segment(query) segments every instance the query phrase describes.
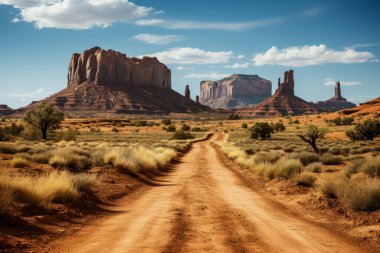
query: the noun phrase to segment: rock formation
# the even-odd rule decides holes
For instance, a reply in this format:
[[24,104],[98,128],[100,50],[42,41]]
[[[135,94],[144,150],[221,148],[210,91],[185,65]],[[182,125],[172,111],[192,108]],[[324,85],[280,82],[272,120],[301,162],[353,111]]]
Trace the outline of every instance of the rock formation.
[[260,102],[270,96],[272,87],[271,82],[256,75],[247,75],[235,74],[218,81],[202,81],[200,84],[200,103],[201,103],[215,109],[219,108],[228,109],[243,108]]
[[189,85],[186,85],[185,92],[184,96],[189,99],[190,99],[190,90]]
[[198,103],[200,103],[199,99],[199,95],[196,95],[196,103],[200,104]]
[[4,104],[0,104],[0,116],[7,116],[12,114],[16,111],[14,110],[7,105]]
[[[184,97],[171,89],[171,73],[167,66],[159,62],[156,58],[144,57],[141,59],[128,57],[124,54],[113,50],[104,50],[98,47],[95,47],[85,51],[81,54],[74,53],[70,60],[67,77],[68,79],[67,87],[63,90],[42,101],[51,103],[64,110],[78,111],[103,111],[121,113],[159,113],[182,112],[196,112],[209,110],[209,108]],[[34,103],[22,109],[26,109],[34,106],[39,103]]]
[[352,108],[356,106],[354,103],[349,102],[344,98],[342,97],[341,93],[341,89],[340,82],[336,82],[335,91],[335,95],[331,98],[325,101],[320,101],[316,103],[317,105],[318,106],[325,110],[332,111],[336,111],[344,109]]
[[370,118],[378,117],[378,116],[380,112],[380,97],[379,97],[372,100],[362,103],[358,106],[351,108],[347,109],[343,109],[343,110],[338,113],[340,113],[344,115],[361,116],[361,117]]
[[305,114],[312,114],[321,112],[322,110],[313,104],[305,101],[298,97],[294,93],[294,85],[293,70],[289,70],[284,73],[284,78],[283,82],[279,79],[278,87],[274,95],[268,98],[262,102],[255,106],[246,109],[238,110],[237,113],[241,115],[248,116],[259,116],[257,117],[271,116],[300,115]]

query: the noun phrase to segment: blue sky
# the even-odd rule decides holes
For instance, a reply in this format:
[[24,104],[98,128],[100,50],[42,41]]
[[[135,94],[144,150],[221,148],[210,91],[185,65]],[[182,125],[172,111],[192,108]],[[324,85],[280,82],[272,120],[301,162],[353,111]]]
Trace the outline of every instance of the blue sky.
[[64,88],[66,84],[68,63],[72,53],[79,52],[94,46],[121,51],[131,56],[154,55],[172,69],[172,88],[183,94],[186,83],[190,85],[192,97],[199,93],[200,80],[217,80],[229,74],[256,74],[271,81],[275,91],[278,77],[282,77],[284,70],[295,69],[296,94],[308,101],[325,100],[332,96],[334,80],[343,83],[343,96],[357,103],[380,96],[380,1],[250,1],[199,1],[116,0],[0,0],[0,104],[7,104],[14,108],[26,105],[33,100],[41,99]]

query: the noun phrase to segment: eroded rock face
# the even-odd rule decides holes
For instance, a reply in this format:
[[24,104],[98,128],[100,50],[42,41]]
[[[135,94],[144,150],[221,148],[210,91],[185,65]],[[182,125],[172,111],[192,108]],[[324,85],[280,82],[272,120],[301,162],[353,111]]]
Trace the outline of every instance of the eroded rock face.
[[156,58],[144,57],[142,59],[134,58],[128,58],[125,54],[112,50],[104,50],[98,47],[96,47],[85,51],[81,54],[73,54],[70,61],[68,75],[68,84],[66,88],[43,100],[19,109],[24,110],[35,106],[42,102],[50,103],[65,111],[90,113],[91,112],[132,113],[155,114],[166,114],[174,112],[182,113],[191,112],[191,113],[211,110],[209,108],[187,98],[171,89],[171,73],[167,66],[159,62]]
[[341,89],[340,82],[336,82],[335,91],[335,93],[333,97],[325,101],[320,101],[316,103],[318,106],[326,110],[331,111],[337,111],[339,110],[352,108],[356,106],[355,104],[348,101],[341,95]]
[[199,101],[203,104],[215,109],[220,108],[226,109],[243,108],[260,102],[270,96],[272,87],[271,82],[256,75],[243,75],[235,74],[218,81],[202,81],[200,84],[200,97]]
[[171,88],[171,73],[167,66],[159,62],[157,58],[145,57],[143,59],[133,58],[128,58],[125,54],[112,50],[104,50],[98,47],[95,47],[85,51],[81,54],[73,54],[70,61],[68,73],[68,86],[81,84],[85,82],[91,82],[98,86],[126,85],[145,86],[155,86],[167,88]]
[[0,116],[7,116],[13,114],[15,111],[7,105],[5,104],[0,104]]
[[245,109],[239,110],[237,113],[241,115],[258,117],[277,116],[293,115],[312,114],[318,113],[322,111],[320,108],[311,103],[305,101],[294,94],[294,85],[293,70],[289,70],[284,73],[284,82],[281,83],[280,78],[278,81],[278,87],[274,95],[268,98],[262,102],[255,106]]

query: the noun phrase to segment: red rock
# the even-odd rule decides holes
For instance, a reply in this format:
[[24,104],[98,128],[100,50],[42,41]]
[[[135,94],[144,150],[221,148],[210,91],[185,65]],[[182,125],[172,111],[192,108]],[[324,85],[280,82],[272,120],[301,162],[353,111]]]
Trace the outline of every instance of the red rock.
[[7,105],[4,104],[0,104],[0,116],[7,116],[12,114],[16,111],[14,110]]
[[294,94],[294,85],[293,70],[289,70],[284,73],[284,81],[285,82],[281,83],[279,78],[279,84],[277,89],[273,96],[272,96],[255,106],[237,111],[238,114],[245,116],[279,116],[292,115],[313,114],[321,112],[322,110],[313,104],[305,101]]
[[190,99],[190,90],[189,85],[186,85],[185,92],[184,96],[189,99]]
[[339,110],[352,108],[356,106],[355,104],[347,101],[341,94],[341,89],[340,82],[336,82],[335,91],[335,93],[333,97],[325,101],[320,101],[316,103],[316,105],[325,110],[332,111],[337,111]]

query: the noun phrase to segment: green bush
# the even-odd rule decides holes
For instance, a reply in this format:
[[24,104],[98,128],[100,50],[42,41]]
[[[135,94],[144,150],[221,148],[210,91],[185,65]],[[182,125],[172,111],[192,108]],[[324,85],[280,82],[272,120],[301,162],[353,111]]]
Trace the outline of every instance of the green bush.
[[242,125],[242,129],[243,127],[244,129],[248,128],[248,124],[247,123],[243,123]]
[[185,124],[183,124],[181,128],[182,131],[190,131],[191,129],[191,127],[189,125]]
[[164,119],[160,122],[162,122],[162,124],[167,125],[167,126],[172,124],[171,120],[169,119]]
[[175,132],[176,131],[176,127],[172,125],[169,125],[166,129],[167,132]]
[[353,130],[346,131],[346,136],[350,138],[350,140],[354,141],[361,140],[372,140],[379,135],[380,135],[380,122],[376,120],[366,120],[362,123],[358,123]]
[[208,130],[204,128],[197,127],[193,127],[191,130],[191,132],[207,132]]
[[172,139],[180,140],[193,139],[196,137],[189,132],[187,132],[180,130],[179,130],[177,131],[173,134]]
[[271,138],[271,133],[273,133],[273,128],[266,122],[256,122],[252,128],[250,129],[251,133],[251,138],[254,139],[261,139],[263,140]]
[[274,130],[277,132],[282,132],[286,130],[285,126],[282,121],[278,121],[280,122],[276,122],[274,125]]
[[229,114],[228,119],[231,120],[239,120],[241,117],[237,114]]

